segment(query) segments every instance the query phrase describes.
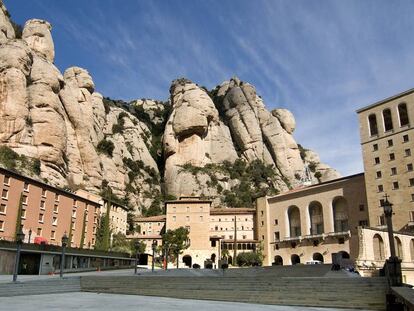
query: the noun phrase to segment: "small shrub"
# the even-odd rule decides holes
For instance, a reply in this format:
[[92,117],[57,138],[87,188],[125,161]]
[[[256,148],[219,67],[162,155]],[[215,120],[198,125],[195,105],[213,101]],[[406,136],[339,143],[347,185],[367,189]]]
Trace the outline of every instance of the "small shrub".
[[315,175],[315,179],[316,177],[320,183],[320,179],[322,176],[321,172],[317,171],[316,173],[315,171],[314,177]]
[[34,159],[32,163],[32,172],[37,175],[40,175],[41,171],[41,161],[38,159]]
[[98,143],[97,148],[98,153],[102,153],[107,155],[110,157],[114,156],[113,155],[113,151],[115,147],[113,142],[105,139],[103,139]]
[[6,146],[0,146],[0,163],[4,165],[6,169],[12,169],[16,168],[17,163],[15,162],[20,158],[18,154],[10,148]]

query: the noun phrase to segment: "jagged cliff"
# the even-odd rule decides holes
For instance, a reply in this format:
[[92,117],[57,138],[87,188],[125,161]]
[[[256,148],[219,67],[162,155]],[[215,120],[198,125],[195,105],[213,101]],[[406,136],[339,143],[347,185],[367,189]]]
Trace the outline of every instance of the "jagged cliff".
[[295,128],[294,116],[285,109],[268,110],[253,86],[234,78],[209,91],[186,79],[174,80],[170,89],[170,101],[166,103],[153,100],[136,100],[129,103],[107,99],[95,91],[93,79],[85,69],[74,67],[66,69],[63,74],[53,64],[55,56],[50,24],[44,20],[33,19],[26,22],[21,34],[12,22],[6,9],[0,0],[0,146],[6,147],[27,158],[40,160],[40,167],[31,172],[21,166],[17,168],[55,185],[72,189],[84,188],[90,191],[125,199],[140,213],[149,209],[151,214],[159,212],[162,200],[167,195],[198,195],[215,197],[215,203],[233,206],[249,205],[256,196],[298,186],[305,178],[306,162],[310,169],[313,182],[328,180],[339,176],[335,170],[321,163],[316,153],[302,148],[296,143],[292,135]]

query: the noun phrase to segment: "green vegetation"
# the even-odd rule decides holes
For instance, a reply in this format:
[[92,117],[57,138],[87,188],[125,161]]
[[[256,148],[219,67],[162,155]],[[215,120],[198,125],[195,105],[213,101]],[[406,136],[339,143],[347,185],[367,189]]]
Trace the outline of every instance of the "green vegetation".
[[314,173],[316,170],[316,163],[312,162],[310,162],[308,166],[310,170],[310,171]]
[[21,217],[22,219],[23,203],[23,193],[21,193],[19,201],[18,209],[17,214],[15,230],[15,241],[17,241],[17,235],[20,231],[22,226]]
[[41,163],[39,159],[31,158],[24,155],[20,155],[7,146],[0,146],[0,165],[8,169],[16,171],[27,171],[31,173],[36,175],[40,175],[41,171]]
[[15,32],[15,35],[16,39],[21,39],[22,37],[23,27],[21,25],[14,22],[11,17],[11,15],[6,9],[5,14],[9,19],[12,26]]
[[126,112],[121,112],[118,116],[117,123],[113,125],[112,130],[113,134],[120,133],[122,133],[124,130],[124,126],[125,122],[124,118],[129,116],[128,115]]
[[[250,163],[239,159],[233,163],[226,161],[221,164],[208,164],[203,167],[197,167],[188,163],[182,166],[182,170],[189,172],[195,176],[199,174],[205,174],[209,176],[211,180],[206,185],[210,187],[215,187],[218,193],[223,194],[222,198],[222,202],[229,207],[249,207],[253,206],[254,200],[257,198],[265,195],[276,194],[277,190],[274,186],[274,181],[276,177],[275,171],[271,165],[267,165],[259,160],[255,160]],[[240,182],[229,190],[224,190],[216,176],[217,172],[227,176],[227,179],[236,180]]]
[[86,210],[84,213],[82,229],[80,244],[79,248],[83,248],[85,241],[85,234],[87,218],[87,215]]
[[[111,251],[118,252],[127,253],[131,255],[135,254],[138,250],[139,255],[145,252],[146,247],[143,241],[138,241],[135,239],[127,239],[125,235],[121,233],[117,233],[112,236],[112,244]],[[139,249],[136,249],[136,242],[138,242],[137,248]]]
[[115,147],[113,142],[105,139],[103,139],[98,143],[97,148],[98,153],[102,153],[108,155],[106,156],[112,157],[113,155],[113,151]]
[[305,160],[306,155],[306,151],[307,151],[309,150],[305,148],[300,144],[298,144],[298,148],[300,152],[300,156],[302,160]]
[[321,178],[322,176],[321,172],[317,171],[317,173],[316,171],[314,175],[318,180],[318,182],[321,182]]
[[73,225],[72,216],[70,219],[69,233],[68,240],[68,247],[71,247],[73,238]]
[[238,266],[261,266],[263,261],[263,255],[259,252],[242,252],[237,255],[236,262]]
[[179,254],[181,254],[183,250],[187,249],[189,247],[188,238],[189,233],[188,229],[182,227],[172,230],[170,229],[162,235],[163,245],[167,250],[167,260],[174,258],[178,266],[178,260]]
[[95,248],[97,250],[108,251],[110,246],[110,237],[111,233],[110,224],[110,213],[111,205],[110,201],[108,201],[105,215],[100,218],[99,225],[96,235],[96,239]]

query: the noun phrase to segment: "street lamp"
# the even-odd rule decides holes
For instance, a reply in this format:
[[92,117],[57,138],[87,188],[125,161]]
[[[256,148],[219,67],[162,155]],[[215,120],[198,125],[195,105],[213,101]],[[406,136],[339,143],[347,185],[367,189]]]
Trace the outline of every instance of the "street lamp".
[[16,235],[16,241],[17,245],[15,263],[13,277],[13,282],[16,282],[17,280],[20,259],[21,247],[23,243],[25,236],[24,232],[23,234],[21,227]]
[[157,241],[155,240],[153,240],[152,247],[152,272],[154,272],[155,264],[155,253],[157,245]]
[[384,208],[384,213],[386,220],[388,234],[390,247],[390,252],[391,256],[386,261],[384,268],[386,275],[387,275],[390,286],[401,286],[402,282],[401,261],[396,255],[394,238],[392,220],[392,216],[393,212],[392,207],[392,203],[388,201],[388,196],[389,195],[385,194],[385,199],[382,204],[383,210]]
[[137,240],[136,240],[134,245],[135,247],[135,265],[134,274],[137,274],[137,268],[139,255],[139,251],[141,243]]
[[60,274],[61,279],[63,276],[63,272],[65,265],[65,254],[66,246],[68,245],[68,241],[69,239],[66,233],[67,232],[65,232],[61,239],[62,252],[61,257]]

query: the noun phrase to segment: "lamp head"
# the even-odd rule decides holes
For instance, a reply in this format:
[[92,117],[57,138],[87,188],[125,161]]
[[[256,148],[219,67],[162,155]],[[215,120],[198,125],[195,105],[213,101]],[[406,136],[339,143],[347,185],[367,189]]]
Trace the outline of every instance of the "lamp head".
[[392,205],[393,205],[392,203],[388,201],[388,197],[389,196],[385,195],[385,200],[383,201],[382,208],[383,206],[385,216],[391,216],[392,214]]
[[61,241],[62,245],[62,247],[66,247],[68,245],[68,241],[69,239],[66,232],[65,232],[63,236],[62,237]]
[[16,235],[17,241],[15,241],[19,244],[22,244],[24,240],[25,236],[25,235],[22,231],[22,229],[20,229],[18,233]]

